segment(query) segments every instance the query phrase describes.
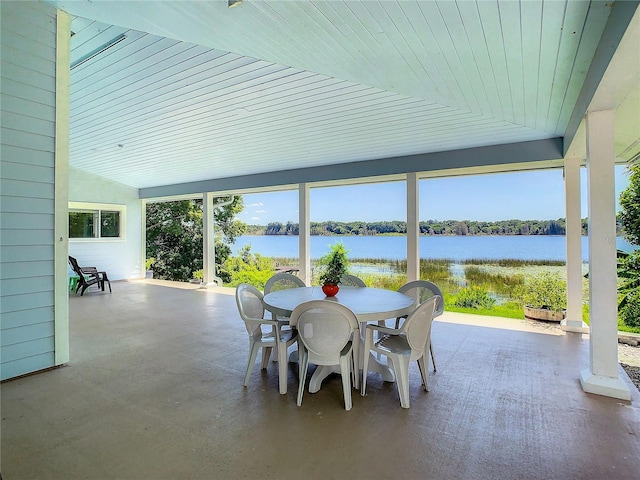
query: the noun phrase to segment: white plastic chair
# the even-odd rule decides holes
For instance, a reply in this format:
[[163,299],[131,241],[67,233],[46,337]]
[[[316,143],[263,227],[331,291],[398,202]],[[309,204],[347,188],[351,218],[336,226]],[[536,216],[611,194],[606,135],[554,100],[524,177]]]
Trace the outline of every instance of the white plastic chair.
[[340,279],[339,285],[343,286],[360,287],[367,287],[364,281],[358,277],[353,275],[348,274],[344,274]]
[[[441,298],[437,303],[433,317],[436,318],[444,313],[444,297],[440,288],[432,282],[424,280],[415,280],[407,283],[400,287],[398,291],[413,298],[415,302],[416,306],[418,306],[434,296],[438,296]],[[431,339],[429,339],[429,343],[428,345],[433,366],[434,372],[437,372]],[[396,318],[396,329],[399,328],[400,321],[407,316]]]
[[290,323],[297,328],[300,341],[299,346],[299,385],[297,401],[297,405],[301,406],[309,362],[317,365],[328,366],[339,365],[342,379],[345,409],[349,411],[352,407],[352,402],[350,381],[352,371],[356,388],[359,386],[359,323],[354,313],[345,306],[330,300],[314,300],[299,305],[292,313]]
[[[291,288],[305,287],[306,285],[302,279],[290,273],[277,273],[268,279],[264,288],[264,296],[271,292]],[[278,317],[272,313],[272,319],[281,321],[288,322],[289,318],[280,316]]]
[[[306,286],[303,280],[295,275],[288,273],[281,272],[274,275],[267,280],[264,289],[264,296],[271,292],[286,289],[304,287]],[[289,324],[289,317],[278,315],[270,311],[272,319],[280,322],[281,326],[285,326]],[[272,354],[272,359],[274,362],[279,360],[278,350],[274,350]]]
[[[279,321],[264,319],[265,310],[262,293],[256,288],[243,282],[236,289],[236,301],[240,315],[244,322],[249,335],[250,353],[243,386],[247,387],[259,349],[263,348],[261,369],[266,369],[270,354],[274,346],[283,361],[279,362],[279,390],[281,394],[287,394],[287,351],[290,346],[297,342],[298,336],[296,330],[282,330]],[[271,331],[265,333],[262,329],[263,325],[272,327]]]
[[[429,341],[434,311],[439,298],[436,296],[424,302],[412,313],[408,317],[399,329],[393,329],[376,325],[366,325],[362,388],[360,393],[365,396],[369,358],[368,352],[372,351],[387,356],[395,373],[398,391],[402,408],[409,408],[410,404],[409,395],[409,363],[414,360],[418,362],[425,391],[428,391],[427,371],[425,361],[426,347]],[[379,340],[373,343],[373,331],[383,334]]]

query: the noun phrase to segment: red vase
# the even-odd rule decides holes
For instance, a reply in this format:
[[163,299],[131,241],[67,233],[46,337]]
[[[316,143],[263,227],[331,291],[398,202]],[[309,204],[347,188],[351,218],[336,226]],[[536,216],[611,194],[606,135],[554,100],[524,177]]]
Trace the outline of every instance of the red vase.
[[330,284],[326,284],[322,286],[323,293],[328,297],[332,297],[336,295],[337,294],[339,290],[339,286],[338,285]]

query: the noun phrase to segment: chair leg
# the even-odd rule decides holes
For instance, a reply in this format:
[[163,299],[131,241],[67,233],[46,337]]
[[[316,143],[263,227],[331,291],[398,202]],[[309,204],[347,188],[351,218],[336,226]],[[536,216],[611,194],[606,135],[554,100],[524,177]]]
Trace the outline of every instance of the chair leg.
[[408,374],[409,360],[409,356],[405,355],[397,356],[395,355],[389,358],[391,358],[396,376],[396,381],[400,400],[401,408],[410,408]]
[[433,351],[432,343],[430,342],[429,341],[429,346],[433,368],[434,373],[437,371],[436,366],[435,359]]
[[297,401],[297,406],[301,406],[306,379],[308,364],[308,353],[303,348],[299,355],[299,360],[300,364],[299,371],[300,374]]
[[361,395],[365,396],[366,387],[368,372],[368,368],[369,358],[372,342],[373,335],[373,331],[369,330],[366,330],[365,335],[365,340],[363,356],[362,376],[361,389]]
[[250,355],[247,366],[244,382],[244,387],[248,386],[249,379],[251,375],[258,351],[260,347],[257,343],[250,343]]
[[278,356],[279,384],[279,388],[280,394],[287,394],[288,372],[287,351],[287,347],[286,343],[279,343],[278,348],[273,350],[278,352]]
[[273,349],[273,347],[263,347],[262,358],[261,369],[266,369],[268,365],[270,356]]
[[360,389],[360,382],[359,377],[360,373],[359,357],[360,359],[360,340],[359,336],[354,333],[354,338],[352,344],[353,374],[353,382],[355,389]]
[[417,360],[422,379],[422,383],[424,387],[425,391],[429,392],[428,385],[428,361],[429,360],[425,359],[425,355],[424,355]]
[[340,367],[342,379],[343,392],[345,405],[345,410],[349,411],[352,407],[352,401],[350,379],[351,375],[350,368],[352,352],[347,355],[340,357]]

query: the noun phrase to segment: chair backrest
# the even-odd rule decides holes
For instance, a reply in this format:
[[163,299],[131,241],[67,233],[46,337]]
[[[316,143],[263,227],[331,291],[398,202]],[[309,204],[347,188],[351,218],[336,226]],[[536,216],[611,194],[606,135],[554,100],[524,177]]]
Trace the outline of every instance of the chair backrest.
[[441,315],[444,311],[444,297],[440,288],[432,282],[424,280],[415,280],[407,283],[400,287],[398,291],[413,298],[417,307],[434,296],[439,296],[440,298],[437,303],[435,308],[434,317]]
[[434,296],[424,302],[408,316],[406,321],[403,324],[400,331],[405,334],[408,342],[412,350],[412,357],[415,354],[421,354],[424,350],[429,338],[436,305],[440,298],[439,296]]
[[348,307],[331,300],[315,300],[299,304],[292,312],[290,324],[297,327],[299,337],[308,351],[311,359],[321,357],[339,359],[340,353],[349,341],[353,332],[359,328],[357,317]]
[[358,277],[353,275],[348,274],[344,274],[341,278],[339,284],[340,285],[344,286],[361,287],[366,287],[366,285],[364,281]]
[[256,287],[242,282],[236,289],[236,301],[240,315],[244,322],[249,335],[255,335],[260,328],[260,324],[251,322],[249,320],[263,320],[265,311],[262,294]]
[[82,278],[83,276],[81,269],[77,261],[74,257],[70,256],[68,256],[68,260],[73,270],[76,275]]
[[266,283],[264,289],[264,293],[265,295],[273,291],[276,291],[291,288],[305,287],[306,285],[302,279],[292,274],[288,273],[277,273],[270,278]]

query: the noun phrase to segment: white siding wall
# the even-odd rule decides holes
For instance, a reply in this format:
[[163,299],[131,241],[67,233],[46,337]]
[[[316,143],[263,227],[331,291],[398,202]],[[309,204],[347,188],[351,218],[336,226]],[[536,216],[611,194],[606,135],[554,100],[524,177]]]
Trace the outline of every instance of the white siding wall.
[[0,1],[1,43],[0,119],[1,129],[0,154],[0,340],[1,380],[53,366],[55,361],[54,342],[54,214],[55,119],[56,13],[52,6],[37,2],[10,2]]
[[125,232],[125,238],[121,240],[69,240],[69,254],[77,259],[81,266],[94,266],[102,271],[106,271],[111,280],[137,278],[144,277],[144,265],[141,265],[142,252],[141,241],[142,228],[141,211],[142,202],[138,199],[138,189],[114,182],[108,181],[102,178],[70,167],[69,172],[69,202],[75,202],[122,205],[126,205]]

